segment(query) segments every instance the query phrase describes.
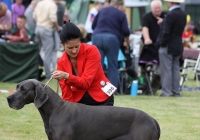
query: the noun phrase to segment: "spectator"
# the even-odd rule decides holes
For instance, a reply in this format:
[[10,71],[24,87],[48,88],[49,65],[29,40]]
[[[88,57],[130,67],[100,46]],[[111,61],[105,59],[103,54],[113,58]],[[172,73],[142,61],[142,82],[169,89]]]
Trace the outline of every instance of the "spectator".
[[188,44],[191,49],[197,49],[199,45],[199,43],[197,39],[197,36],[194,35],[190,37],[190,40]]
[[66,22],[60,34],[61,43],[65,51],[58,61],[57,66],[57,70],[52,73],[53,78],[59,80],[60,86],[62,90],[62,96],[63,100],[67,100],[72,102],[76,102],[89,105],[105,105],[112,106],[114,103],[114,98],[112,94],[107,95],[108,93],[102,89],[109,88],[113,87],[105,83],[109,82],[105,75],[100,63],[101,59],[100,54],[98,50],[95,46],[89,44],[81,43],[81,34],[79,28],[70,22]]
[[63,18],[63,22],[66,23],[64,22],[69,22],[70,20],[70,14],[68,10],[66,8],[65,11]]
[[61,0],[54,0],[57,6],[57,18],[58,24],[61,28],[63,25],[63,19],[65,11],[65,6],[59,1]]
[[[153,64],[155,69],[156,69],[155,75],[154,73],[152,80],[152,86],[154,94],[156,91],[160,86],[160,78],[158,68],[158,61],[159,63],[158,54],[158,46],[156,45],[156,41],[160,31],[160,25],[163,20],[165,14],[166,13],[162,12],[162,2],[159,0],[153,0],[151,3],[151,12],[145,14],[142,20],[142,40],[144,45],[140,56],[139,63],[141,67],[141,74],[144,78],[145,76],[146,66],[147,64],[152,63]],[[147,83],[146,84],[144,87],[143,94],[149,94],[150,92]]]
[[39,1],[34,11],[33,16],[36,22],[35,37],[35,41],[39,43],[40,45],[40,55],[44,63],[45,75],[48,80],[51,76],[51,73],[55,70],[57,58],[57,50],[60,46],[59,42],[54,35],[56,32],[55,30],[54,32],[54,27],[58,32],[60,31],[60,27],[58,26],[57,19],[57,7],[54,1],[55,0],[41,0],[43,1]]
[[7,8],[6,4],[4,2],[0,2],[0,36],[5,35],[5,33],[11,29],[12,25],[12,20],[11,11],[8,9]]
[[4,38],[9,40],[11,42],[29,42],[29,39],[28,34],[25,28],[26,21],[26,17],[23,15],[19,15],[17,19],[17,29],[19,30],[9,35],[5,35],[5,36]]
[[38,1],[36,0],[32,0],[30,4],[25,11],[25,14],[27,22],[25,26],[26,28],[27,29],[32,31],[33,33],[35,31],[36,25],[35,19],[33,17],[33,13]]
[[25,6],[22,4],[22,0],[15,0],[15,4],[14,2],[11,6],[12,12],[12,20],[13,28],[17,27],[16,26],[16,21],[18,16],[20,15],[24,15],[25,10]]
[[108,62],[108,71],[107,76],[108,78],[115,87],[118,87],[118,54],[120,47],[122,43],[123,37],[129,42],[129,37],[130,31],[128,27],[128,24],[126,16],[124,12],[122,12],[123,4],[124,6],[124,1],[122,0],[111,0],[110,6],[102,9],[99,12],[96,16],[93,22],[92,27],[94,31],[92,38],[92,43],[96,46],[97,46],[101,54],[101,63],[103,68],[104,62],[104,57],[107,56]]
[[22,0],[22,3],[25,7],[25,9],[29,6],[32,1],[33,0]]
[[164,19],[162,24],[161,26],[160,33],[158,39],[158,44],[160,45],[159,52],[159,56],[160,66],[161,74],[160,72],[161,80],[162,92],[160,96],[164,96],[168,97],[171,96],[180,97],[179,89],[180,87],[179,83],[180,79],[180,67],[179,60],[182,55],[183,51],[182,34],[184,30],[184,28],[186,24],[186,14],[181,10],[180,5],[181,2],[184,2],[184,0],[164,0],[168,2],[169,7],[169,11]]
[[13,0],[0,0],[0,2],[4,2],[9,10],[11,11],[11,7]]
[[87,16],[87,18],[85,24],[85,28],[87,32],[87,40],[90,41],[91,41],[91,37],[93,32],[92,25],[92,23],[99,10],[101,9],[102,5],[103,4],[99,2],[95,2],[94,6],[89,12]]
[[78,24],[77,26],[79,29],[81,33],[81,42],[83,43],[87,43],[89,41],[85,38],[87,37],[87,32],[83,24]]
[[104,7],[110,6],[110,1],[112,0],[105,0],[104,5]]

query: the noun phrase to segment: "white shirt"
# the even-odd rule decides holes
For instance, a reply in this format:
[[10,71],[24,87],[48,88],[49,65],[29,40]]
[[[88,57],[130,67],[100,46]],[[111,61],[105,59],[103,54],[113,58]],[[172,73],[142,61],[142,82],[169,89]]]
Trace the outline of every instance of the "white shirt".
[[179,5],[175,5],[171,7],[170,6],[169,11],[171,11],[177,8],[181,8],[180,7]]
[[94,6],[89,12],[87,17],[85,25],[85,30],[86,28],[87,33],[93,33],[92,27],[92,23],[94,19],[98,12],[98,11]]
[[56,22],[57,20],[57,7],[54,1],[52,0],[42,0],[41,2],[40,0],[35,8],[33,15],[33,16],[35,20],[37,25],[43,27],[48,30],[52,31],[53,29],[53,22]]

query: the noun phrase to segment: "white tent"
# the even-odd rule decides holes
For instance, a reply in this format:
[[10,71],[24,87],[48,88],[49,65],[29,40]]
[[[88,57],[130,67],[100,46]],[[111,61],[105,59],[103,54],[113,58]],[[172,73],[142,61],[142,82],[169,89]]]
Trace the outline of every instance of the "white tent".
[[[149,4],[149,2],[148,1],[134,0],[124,0],[126,8],[127,7],[142,7],[150,5]],[[104,3],[106,1],[104,0],[89,0],[92,1],[96,1]]]

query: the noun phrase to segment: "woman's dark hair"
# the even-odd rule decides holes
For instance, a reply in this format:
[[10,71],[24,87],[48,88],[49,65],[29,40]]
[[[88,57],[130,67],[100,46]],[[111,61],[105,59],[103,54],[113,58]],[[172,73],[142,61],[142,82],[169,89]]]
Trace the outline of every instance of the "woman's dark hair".
[[75,39],[79,39],[77,38],[81,39],[81,34],[79,28],[77,26],[70,22],[66,22],[63,27],[60,33],[60,39],[62,43],[65,43],[70,40]]

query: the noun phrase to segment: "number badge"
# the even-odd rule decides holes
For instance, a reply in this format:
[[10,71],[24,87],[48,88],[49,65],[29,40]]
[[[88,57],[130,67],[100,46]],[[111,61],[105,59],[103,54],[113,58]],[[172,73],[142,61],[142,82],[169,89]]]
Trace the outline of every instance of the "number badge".
[[115,86],[108,82],[107,81],[105,86],[101,88],[103,92],[109,96],[111,96],[117,89]]

